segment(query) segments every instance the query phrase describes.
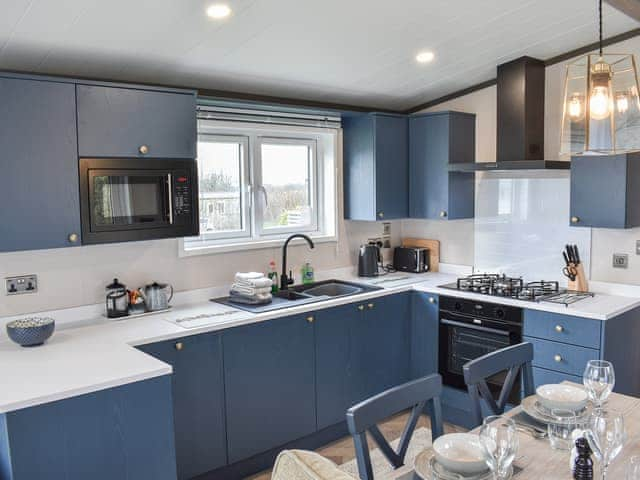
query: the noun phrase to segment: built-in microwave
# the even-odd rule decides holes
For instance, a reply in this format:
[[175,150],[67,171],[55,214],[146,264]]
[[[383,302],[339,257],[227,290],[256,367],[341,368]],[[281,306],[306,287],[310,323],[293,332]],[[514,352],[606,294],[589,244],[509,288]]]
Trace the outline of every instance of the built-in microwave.
[[197,162],[189,159],[83,158],[79,160],[82,236],[82,244],[94,244],[191,236],[199,235]]

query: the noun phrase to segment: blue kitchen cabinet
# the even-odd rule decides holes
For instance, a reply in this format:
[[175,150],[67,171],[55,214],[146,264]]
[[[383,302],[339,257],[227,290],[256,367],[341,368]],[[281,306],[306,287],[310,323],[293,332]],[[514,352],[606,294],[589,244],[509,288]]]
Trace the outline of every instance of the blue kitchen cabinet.
[[572,226],[596,227],[601,228],[630,228],[640,226],[640,152],[631,152],[626,154],[610,155],[585,155],[573,156],[571,161],[570,222]]
[[178,479],[188,479],[226,465],[227,459],[224,395],[223,360],[221,334],[201,334],[180,339],[140,346],[140,350],[153,356],[173,367],[172,383],[175,432],[175,444]]
[[78,152],[80,157],[109,157],[196,158],[196,94],[192,91],[165,91],[154,89],[126,88],[117,86],[77,84]]
[[0,251],[13,251],[54,248],[80,245],[81,239],[77,151],[75,86],[68,83],[16,78],[0,77],[0,148],[2,152],[0,163],[3,181],[0,191]]
[[409,379],[410,345],[410,306],[408,294],[399,294],[331,308],[315,314],[317,421],[319,430],[344,421],[347,409],[357,403],[391,387],[405,382]]
[[307,314],[280,318],[231,329],[223,333],[225,385],[225,406],[227,422],[227,435],[229,463],[233,463],[314,433],[316,429],[316,418],[313,314]]
[[408,123],[407,116],[377,113],[347,116],[343,118],[344,158],[344,187],[345,219],[371,221],[407,218],[409,213],[408,200],[409,167],[408,152]]
[[420,292],[412,292],[411,297],[411,378],[416,379],[438,372],[438,348],[439,314],[438,297],[437,295]]
[[175,480],[176,474],[170,376],[156,378],[23,409],[0,415],[0,477],[4,480],[38,480],[42,479],[93,480],[135,479],[140,480]]
[[475,199],[475,174],[471,172],[462,172],[450,171],[450,165],[458,163],[475,163],[475,115],[466,113],[447,111],[442,112],[422,114],[409,117],[409,205],[411,218],[440,219],[462,219],[474,217]]

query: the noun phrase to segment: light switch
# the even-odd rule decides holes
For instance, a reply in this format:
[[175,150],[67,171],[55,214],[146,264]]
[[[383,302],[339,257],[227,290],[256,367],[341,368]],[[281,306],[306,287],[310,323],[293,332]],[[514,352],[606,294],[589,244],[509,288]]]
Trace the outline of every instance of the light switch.
[[636,243],[636,255],[640,255],[640,240],[637,240]]
[[624,268],[624,269],[628,268],[628,255],[626,254],[613,254],[613,261],[612,266],[615,268]]

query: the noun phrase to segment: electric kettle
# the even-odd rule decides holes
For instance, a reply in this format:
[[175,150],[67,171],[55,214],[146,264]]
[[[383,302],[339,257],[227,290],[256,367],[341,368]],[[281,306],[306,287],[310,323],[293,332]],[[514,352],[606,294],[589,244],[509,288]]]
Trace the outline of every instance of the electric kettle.
[[358,261],[358,276],[363,277],[374,277],[379,275],[379,266],[381,262],[381,254],[380,247],[374,243],[360,246]]
[[[152,311],[165,310],[169,308],[169,303],[173,296],[173,287],[169,284],[160,284],[156,282],[139,289],[141,295],[144,300],[147,311]],[[168,289],[170,293],[166,293]]]

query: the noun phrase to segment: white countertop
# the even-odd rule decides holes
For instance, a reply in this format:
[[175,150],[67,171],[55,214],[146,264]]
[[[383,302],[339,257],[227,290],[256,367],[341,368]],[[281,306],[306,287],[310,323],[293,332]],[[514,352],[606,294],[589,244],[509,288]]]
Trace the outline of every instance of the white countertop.
[[[170,366],[134,348],[140,345],[218,330],[369,299],[413,289],[434,294],[457,296],[601,320],[606,320],[639,306],[640,299],[600,294],[567,307],[560,305],[495,298],[477,294],[458,292],[437,287],[455,280],[455,274],[429,273],[417,275],[397,273],[371,280],[364,280],[343,271],[339,279],[377,285],[385,289],[348,297],[335,299],[259,314],[254,314],[207,301],[176,307],[169,312],[122,320],[90,319],[79,326],[66,326],[56,318],[61,325],[47,343],[41,347],[23,348],[13,343],[0,331],[0,414],[28,407],[168,374],[172,371]],[[188,323],[201,325],[192,328],[185,328],[173,322],[186,317],[193,319]],[[320,280],[327,275],[318,275]]]

